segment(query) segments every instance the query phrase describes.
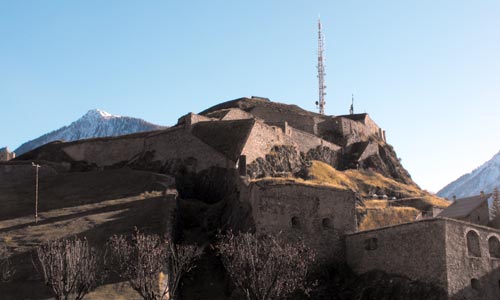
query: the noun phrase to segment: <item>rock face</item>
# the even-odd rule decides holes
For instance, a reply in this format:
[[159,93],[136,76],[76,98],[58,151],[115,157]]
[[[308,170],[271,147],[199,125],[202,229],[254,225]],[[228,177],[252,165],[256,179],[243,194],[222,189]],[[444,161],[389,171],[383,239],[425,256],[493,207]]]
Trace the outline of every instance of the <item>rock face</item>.
[[495,187],[500,187],[500,151],[488,161],[470,173],[464,175],[454,181],[443,188],[437,193],[441,197],[446,197],[450,199],[455,195],[458,199],[480,194],[480,192],[491,193]]
[[164,127],[149,123],[141,119],[129,117],[112,115],[104,111],[96,109],[89,111],[79,119],[71,124],[41,136],[35,139],[25,143],[14,151],[18,156],[31,150],[48,143],[59,140],[66,141],[72,141],[90,138],[101,137],[125,135],[126,134],[163,129]]

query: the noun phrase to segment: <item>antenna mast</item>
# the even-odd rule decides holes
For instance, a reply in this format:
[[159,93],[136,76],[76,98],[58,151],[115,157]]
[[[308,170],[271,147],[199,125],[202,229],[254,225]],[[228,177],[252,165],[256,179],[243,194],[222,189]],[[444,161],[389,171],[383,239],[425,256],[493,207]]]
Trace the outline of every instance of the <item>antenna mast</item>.
[[352,102],[350,108],[350,115],[353,115],[354,113],[354,97],[352,93]]
[[320,18],[318,18],[318,63],[317,67],[318,71],[319,91],[319,100],[315,102],[319,110],[319,114],[324,114],[325,100],[326,90],[326,86],[324,82],[325,70],[323,54],[324,48],[324,42],[323,35],[321,30],[322,28]]

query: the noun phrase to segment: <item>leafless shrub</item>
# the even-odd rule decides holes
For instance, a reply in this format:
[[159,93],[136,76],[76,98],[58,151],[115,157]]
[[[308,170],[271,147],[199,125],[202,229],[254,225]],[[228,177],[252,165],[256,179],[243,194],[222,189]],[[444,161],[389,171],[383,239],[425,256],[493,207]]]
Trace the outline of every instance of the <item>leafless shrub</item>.
[[235,235],[230,232],[224,236],[220,236],[220,240],[216,247],[225,267],[236,286],[242,290],[248,300],[267,300],[284,299],[296,290],[301,290],[307,293],[306,280],[307,274],[315,259],[314,253],[302,242],[286,243],[278,236],[268,236],[259,238],[249,233]]
[[15,272],[15,271],[7,255],[7,251],[5,246],[1,245],[0,246],[0,282],[8,282],[12,277]]
[[57,300],[70,300],[68,299],[81,300],[94,287],[97,282],[98,274],[98,256],[96,250],[90,247],[86,239],[80,239],[79,238],[62,240],[52,241],[36,249],[37,260],[34,264],[36,269],[43,275],[46,285],[51,288]]
[[[188,272],[195,267],[194,261],[201,253],[198,247],[186,245],[174,245],[169,239],[162,239],[157,235],[149,235],[136,231],[129,242],[124,235],[115,235],[109,240],[108,245],[110,251],[112,267],[121,278],[128,280],[134,290],[136,290],[144,300],[151,300],[174,299],[180,280],[184,274]],[[160,274],[164,275],[166,284],[160,283]]]

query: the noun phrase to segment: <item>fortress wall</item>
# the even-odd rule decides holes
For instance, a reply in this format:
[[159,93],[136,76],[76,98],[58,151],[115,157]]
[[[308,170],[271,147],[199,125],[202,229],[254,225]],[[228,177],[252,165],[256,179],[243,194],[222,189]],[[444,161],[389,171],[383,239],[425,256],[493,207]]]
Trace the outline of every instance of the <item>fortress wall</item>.
[[252,115],[240,109],[234,108],[235,109],[230,109],[230,111],[221,119],[224,120],[233,120],[248,119],[252,119],[253,117]]
[[246,160],[247,164],[249,164],[259,157],[265,157],[265,155],[269,153],[273,146],[278,145],[284,144],[285,138],[281,128],[269,126],[260,121],[257,121],[252,129],[248,138],[247,142],[242,151],[242,155],[246,155]]
[[77,161],[84,161],[97,164],[99,166],[109,166],[124,161],[130,160],[137,154],[142,152],[144,144],[144,136],[137,137],[132,137],[117,138],[103,139],[95,139],[78,143],[73,143],[63,147],[62,150],[73,159]]
[[367,114],[364,121],[358,121],[352,120],[346,117],[341,116],[325,120],[325,121],[318,124],[318,128],[321,135],[331,136],[333,132],[337,136],[343,138],[347,145],[354,143],[363,141],[367,141],[371,136],[375,136],[382,140],[383,140],[383,136],[380,135],[378,125],[375,124]]
[[236,168],[236,163],[231,161],[221,153],[199,139],[193,135],[188,131],[180,129],[181,130],[175,130],[148,137],[144,142],[144,151],[155,151],[155,155],[154,160],[166,161],[179,160],[185,160],[191,158],[196,158],[196,164],[193,171],[198,172],[213,166],[217,166],[227,168]]
[[130,161],[147,151],[154,151],[155,155],[153,160],[159,160],[163,162],[171,160],[181,160],[195,157],[196,163],[195,169],[199,171],[212,166],[218,166],[231,168],[235,168],[235,163],[230,162],[224,155],[195,137],[188,131],[181,127],[163,131],[152,133],[146,136],[106,139],[97,139],[75,144],[71,144],[63,148],[63,151],[67,153],[72,159],[79,161],[86,161],[90,163],[94,163],[100,166],[110,166],[125,161]]
[[365,273],[372,270],[381,270],[389,274],[395,274],[405,276],[413,280],[434,284],[446,290],[448,282],[446,276],[445,221],[437,219],[432,219],[389,227],[347,235],[346,240],[347,263],[357,273]]
[[[31,164],[31,162],[27,163],[17,163],[13,164],[9,163],[5,164],[0,164],[0,185],[5,184],[11,184],[31,182],[35,183],[35,168]],[[39,178],[43,178],[57,175],[58,171],[53,167],[47,164],[40,163],[41,167],[39,170]]]
[[[283,122],[276,122],[276,125],[282,125],[280,126],[272,126],[259,121],[257,121],[247,141],[247,143],[242,152],[242,154],[247,156],[247,164],[249,164],[259,157],[265,157],[275,145],[293,145],[300,151],[307,153],[309,150],[321,145],[328,147],[335,151],[340,149],[342,147],[326,141],[311,134],[294,128],[290,126],[285,126]],[[287,134],[283,134],[283,128],[286,128]]]
[[335,151],[340,149],[341,147],[332,143],[326,141],[314,135],[294,128],[288,127],[290,130],[290,136],[289,138],[291,143],[296,146],[298,150],[307,153],[310,149],[315,148],[320,145],[326,146]]
[[[498,299],[500,292],[500,258],[492,257],[494,253],[490,253],[488,240],[491,238],[496,238],[500,240],[500,231],[493,229],[473,224],[448,219],[446,222],[446,239],[447,249],[446,254],[448,269],[448,291],[449,295],[458,299],[462,297],[468,297],[465,299]],[[467,243],[467,232],[474,231],[479,237],[479,247],[480,257],[473,255],[468,251]],[[471,285],[471,279],[477,279],[479,284],[479,289],[475,291]]]
[[286,111],[276,111],[265,107],[261,107],[257,106],[249,112],[256,117],[266,120],[268,122],[282,122],[287,121],[289,125],[300,130],[314,134],[315,132],[316,122],[314,117],[295,113],[291,113]]
[[376,143],[374,143],[370,142],[361,155],[358,160],[361,161],[373,155],[377,155],[379,152],[379,145]]
[[242,193],[242,198],[246,201],[250,202],[257,233],[277,233],[281,232],[286,235],[302,237],[322,255],[335,255],[337,259],[342,261],[344,249],[341,238],[345,233],[357,231],[355,208],[356,194],[351,191],[318,186],[313,186],[289,183],[273,184],[272,182],[266,183],[262,181],[250,184],[247,193]]
[[382,139],[383,139],[383,135],[380,134],[380,127],[371,119],[369,115],[367,115],[365,119],[365,123],[366,129],[368,134],[380,136],[379,137]]

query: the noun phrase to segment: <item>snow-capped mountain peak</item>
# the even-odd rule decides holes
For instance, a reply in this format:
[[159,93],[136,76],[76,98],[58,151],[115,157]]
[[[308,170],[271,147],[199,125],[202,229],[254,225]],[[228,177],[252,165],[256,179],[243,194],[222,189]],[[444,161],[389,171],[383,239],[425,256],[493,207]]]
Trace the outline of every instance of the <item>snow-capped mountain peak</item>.
[[82,118],[113,118],[122,117],[118,115],[113,115],[103,110],[97,109],[92,109],[88,111]]
[[40,137],[25,143],[15,150],[18,156],[31,150],[50,142],[58,140],[69,141],[91,138],[123,135],[133,133],[146,131],[159,130],[165,127],[149,123],[141,119],[124,116],[114,115],[99,109],[91,109],[83,116],[69,125],[41,136]]
[[471,172],[462,176],[448,185],[438,192],[438,196],[451,198],[455,195],[460,198],[476,195],[483,191],[487,193],[492,192],[495,187],[500,187],[500,152],[493,156],[490,160],[485,163]]

